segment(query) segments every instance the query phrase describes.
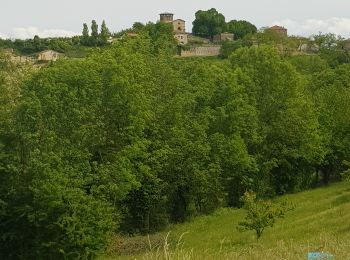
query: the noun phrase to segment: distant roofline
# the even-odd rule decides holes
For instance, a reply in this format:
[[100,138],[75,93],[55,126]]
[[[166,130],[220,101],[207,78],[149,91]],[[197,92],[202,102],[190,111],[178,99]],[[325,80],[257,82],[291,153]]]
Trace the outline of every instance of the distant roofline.
[[287,29],[283,26],[275,25],[271,27],[270,28],[270,29],[274,28],[283,29]]
[[181,19],[175,19],[174,22],[177,21],[184,21],[185,23],[185,20]]
[[173,13],[165,12],[163,13],[158,14],[160,15],[175,15]]

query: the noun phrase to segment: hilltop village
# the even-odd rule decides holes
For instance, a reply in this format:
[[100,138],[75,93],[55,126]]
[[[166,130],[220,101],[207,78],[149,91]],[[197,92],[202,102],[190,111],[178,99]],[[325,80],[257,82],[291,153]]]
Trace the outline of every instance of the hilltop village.
[[180,47],[178,50],[177,54],[182,57],[199,56],[219,56],[221,47],[220,43],[225,40],[230,41],[234,41],[234,34],[230,33],[221,33],[214,36],[213,41],[205,38],[196,37],[191,34],[186,32],[186,21],[182,19],[174,19],[174,14],[170,13],[160,13],[160,22],[169,23],[173,24],[174,36],[175,38],[181,46],[191,44],[195,39],[198,43],[198,39],[201,43],[201,46],[196,46],[192,44],[192,46],[186,50]]
[[[214,56],[226,57],[235,49],[239,47],[257,45],[274,42],[276,47],[282,54],[297,55],[302,55],[319,51],[321,47],[322,42],[317,42],[313,36],[309,38],[292,36],[288,36],[288,30],[284,26],[276,25],[257,30],[255,26],[245,21],[237,21],[235,20],[228,22],[226,28],[220,28],[217,33],[209,35],[204,32],[195,32],[196,21],[193,22],[192,33],[186,27],[186,21],[180,18],[176,18],[173,13],[165,12],[160,14],[157,23],[163,23],[172,25],[174,37],[177,42],[176,55],[179,57],[207,57]],[[41,66],[61,58],[83,58],[86,54],[88,47],[101,47],[113,44],[127,37],[138,37],[138,32],[133,28],[125,30],[119,33],[110,33],[104,22],[101,27],[101,39],[97,39],[91,40],[93,34],[98,36],[98,32],[93,33],[93,27],[97,29],[97,25],[94,20],[90,37],[86,23],[84,25],[83,35],[70,38],[53,38],[41,39],[36,35],[33,40],[0,40],[0,51],[10,56],[12,61],[23,63],[32,63]],[[350,51],[350,40],[341,40],[341,50]],[[235,33],[231,31],[238,30],[247,30],[247,25],[252,27],[242,35],[241,32]],[[16,44],[26,51],[19,51],[11,47]],[[334,46],[335,34],[331,40],[334,43],[326,43]],[[214,9],[211,9],[206,12],[218,12]],[[204,13],[207,11],[198,11],[196,15],[200,12]],[[33,45],[32,49],[30,49],[29,45]],[[67,46],[72,45],[73,47],[66,48]]]

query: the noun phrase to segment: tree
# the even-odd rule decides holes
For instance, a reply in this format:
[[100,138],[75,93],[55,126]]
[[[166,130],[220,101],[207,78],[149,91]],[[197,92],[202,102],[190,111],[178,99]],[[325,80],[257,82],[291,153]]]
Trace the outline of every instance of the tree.
[[246,90],[257,110],[259,115],[259,123],[260,127],[259,134],[261,143],[251,150],[259,162],[260,178],[267,178],[274,190],[279,194],[301,190],[311,183],[314,170],[313,165],[323,160],[325,153],[317,115],[313,101],[310,97],[303,94],[306,87],[305,83],[291,64],[281,58],[274,48],[265,45],[257,48],[241,48],[234,52],[230,57],[232,65],[236,70],[244,73],[250,80]]
[[350,156],[350,139],[348,134],[350,127],[349,115],[350,111],[350,73],[350,65],[341,65],[334,69],[329,68],[315,74],[310,78],[309,87],[315,105],[315,109],[318,114],[318,119],[320,123],[320,129],[322,138],[322,142],[325,148],[325,159],[318,163],[317,169],[322,178],[324,183],[327,184],[333,179],[338,180],[340,179],[340,175],[346,168],[343,162],[349,160]]
[[82,45],[83,45],[87,46],[89,43],[90,38],[89,31],[88,27],[86,23],[84,23],[83,26],[82,36],[81,41]]
[[227,32],[233,33],[235,37],[235,39],[241,39],[248,34],[254,34],[258,31],[257,30],[256,26],[249,22],[244,20],[231,20],[231,21],[227,23]]
[[108,39],[110,35],[109,29],[108,29],[104,20],[103,21],[101,27],[100,37],[100,41],[101,45],[106,45],[108,43]]
[[227,40],[221,43],[220,53],[219,57],[222,58],[228,58],[233,52],[239,48],[243,47],[243,43],[242,40],[231,41]]
[[315,43],[319,48],[321,50],[330,50],[341,49],[342,47],[343,38],[339,36],[338,37],[334,34],[330,33],[326,34],[319,33],[318,35],[314,35],[313,38]]
[[173,28],[171,24],[159,22],[155,24],[153,23],[149,23],[144,26],[145,27],[139,28],[141,29],[140,33],[145,33],[149,38],[151,42],[151,52],[156,55],[162,53],[162,55],[166,55],[168,56],[174,54],[176,49],[177,42],[174,36],[173,32]]
[[132,30],[136,32],[140,32],[145,26],[143,23],[139,22],[135,22],[132,27]]
[[36,51],[40,51],[42,50],[42,46],[40,37],[37,35],[35,35],[33,39],[33,45]]
[[92,20],[91,28],[91,32],[90,41],[91,46],[97,46],[99,39],[98,26],[95,20]]
[[200,10],[196,12],[195,17],[195,19],[193,23],[193,34],[203,37],[208,37],[212,40],[214,36],[223,32],[226,30],[226,24],[224,15],[218,12],[216,9],[212,8],[211,10],[205,11]]
[[264,231],[268,227],[273,227],[278,218],[283,218],[286,212],[292,209],[292,208],[288,206],[286,202],[280,204],[276,204],[269,200],[265,201],[263,200],[257,199],[256,194],[252,192],[246,192],[241,199],[244,204],[243,208],[246,212],[245,219],[239,223],[237,229],[241,231],[251,230],[255,232],[257,241],[260,239]]

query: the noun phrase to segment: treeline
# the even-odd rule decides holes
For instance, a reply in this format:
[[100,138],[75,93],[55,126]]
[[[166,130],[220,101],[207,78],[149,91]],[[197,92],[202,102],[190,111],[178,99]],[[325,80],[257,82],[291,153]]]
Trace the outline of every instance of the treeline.
[[225,16],[221,13],[220,13],[214,8],[210,9],[206,11],[199,10],[195,14],[195,19],[193,22],[193,27],[192,31],[194,35],[210,38],[212,40],[215,35],[226,32],[234,34],[236,40],[244,38],[245,35],[254,34],[258,31],[255,25],[247,21],[243,20],[233,20],[226,22]]
[[96,21],[92,19],[91,26],[91,31],[86,23],[83,24],[83,28],[82,35],[70,37],[41,38],[37,35],[34,36],[33,39],[0,39],[0,49],[13,49],[15,55],[32,55],[41,51],[50,49],[58,52],[65,53],[69,56],[85,56],[85,47],[100,47],[108,45],[108,38],[112,35],[106,24],[103,19],[100,30]]
[[45,69],[32,72],[12,64],[3,57],[0,60],[0,201],[0,258],[48,259],[65,258],[69,259],[92,258],[104,251],[113,233],[147,233],[160,230],[170,223],[181,222],[199,214],[207,214],[222,206],[240,207],[240,198],[246,190],[253,191],[260,197],[270,197],[281,194],[300,191],[321,184],[340,179],[350,155],[350,64],[330,66],[326,59],[316,55],[282,57],[274,47],[266,45],[235,50],[228,60],[174,58],[172,52],[175,44],[171,29],[163,24],[149,25],[146,30],[139,32],[138,37],[120,40],[108,49],[96,50],[83,60],[62,60]]
[[49,49],[54,50],[58,52],[68,52],[72,50],[79,49],[80,43],[80,36],[75,36],[71,38],[66,37],[52,38],[41,38],[37,35],[32,39],[25,39],[27,40],[17,39],[13,40],[9,39],[0,39],[0,49],[12,49],[16,55],[32,55],[38,52]]
[[97,21],[93,20],[92,19],[91,28],[91,32],[90,34],[88,26],[85,22],[83,25],[82,37],[81,38],[80,43],[85,46],[90,46],[94,47],[99,46],[104,46],[108,44],[108,40],[111,35],[110,31],[109,30],[106,25],[105,21],[102,22],[100,31],[99,33]]

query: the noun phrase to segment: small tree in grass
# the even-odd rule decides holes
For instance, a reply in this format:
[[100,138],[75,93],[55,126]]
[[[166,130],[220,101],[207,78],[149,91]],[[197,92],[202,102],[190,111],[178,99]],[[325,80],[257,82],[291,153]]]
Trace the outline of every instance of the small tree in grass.
[[269,200],[263,200],[257,199],[256,194],[252,192],[247,192],[242,196],[241,200],[244,204],[243,208],[245,209],[247,214],[244,220],[239,223],[237,228],[241,231],[252,230],[256,232],[256,237],[258,241],[262,235],[264,231],[267,227],[272,227],[278,218],[283,218],[286,212],[293,209],[289,205],[288,207],[287,202],[276,204]]

